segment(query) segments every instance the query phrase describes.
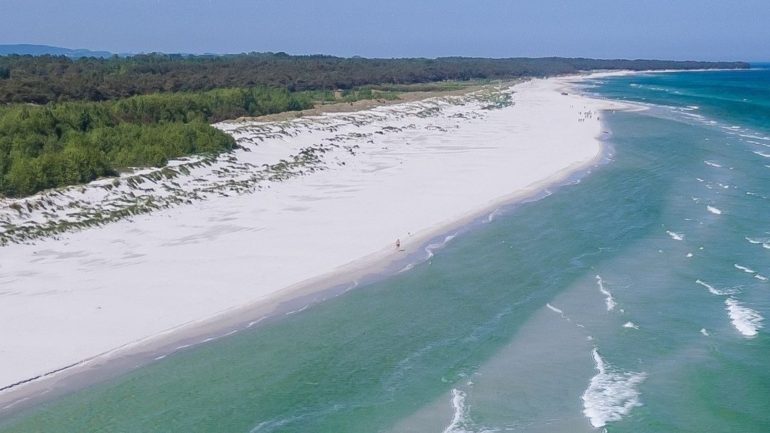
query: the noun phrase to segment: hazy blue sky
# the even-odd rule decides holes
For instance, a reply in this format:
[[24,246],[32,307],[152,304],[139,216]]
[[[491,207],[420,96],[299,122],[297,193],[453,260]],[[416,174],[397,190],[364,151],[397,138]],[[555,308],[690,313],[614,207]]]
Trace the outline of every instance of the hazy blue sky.
[[231,53],[251,51],[283,51],[291,53],[321,53],[347,56],[388,57],[422,56],[431,57],[453,55],[499,57],[522,56],[568,56],[642,58],[753,60],[770,59],[770,0],[508,0],[375,1],[355,0],[230,0],[0,0],[0,43],[32,43],[123,52],[150,52]]

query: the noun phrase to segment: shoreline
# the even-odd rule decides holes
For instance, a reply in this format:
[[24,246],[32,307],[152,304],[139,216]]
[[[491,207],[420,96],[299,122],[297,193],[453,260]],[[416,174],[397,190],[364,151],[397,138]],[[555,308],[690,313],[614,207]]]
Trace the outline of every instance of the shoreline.
[[[145,338],[137,340],[88,358],[55,373],[46,374],[37,379],[0,391],[0,416],[56,397],[128,371],[184,348],[216,339],[250,327],[263,319],[267,322],[282,317],[302,304],[302,308],[346,292],[349,285],[360,280],[365,284],[395,274],[399,267],[412,261],[434,240],[457,230],[468,230],[485,216],[499,208],[515,205],[538,195],[547,188],[560,184],[577,173],[589,170],[603,158],[605,146],[600,144],[592,157],[585,161],[573,162],[548,176],[488,202],[485,206],[466,212],[458,218],[428,227],[405,240],[403,252],[387,247],[347,262],[324,273],[295,283],[248,302],[215,312],[205,318],[186,322]],[[579,80],[588,76],[551,78],[560,85],[556,91],[572,86],[569,81]],[[618,110],[622,104],[614,104]],[[580,96],[584,102],[589,98]]]
[[453,238],[489,222],[487,217],[500,211],[545,198],[550,192],[572,184],[571,179],[580,179],[590,173],[592,169],[604,164],[608,149],[604,148],[593,160],[566,169],[526,190],[512,194],[455,222],[440,227],[413,240],[409,246],[397,251],[388,248],[345,265],[329,273],[278,290],[270,300],[260,301],[226,310],[216,314],[116,348],[112,350],[0,390],[0,419],[35,406],[121,376],[182,351],[245,331],[258,328],[289,315],[304,311],[320,303],[342,295],[350,291],[391,277],[426,262],[430,258],[417,256],[436,241],[449,236]]

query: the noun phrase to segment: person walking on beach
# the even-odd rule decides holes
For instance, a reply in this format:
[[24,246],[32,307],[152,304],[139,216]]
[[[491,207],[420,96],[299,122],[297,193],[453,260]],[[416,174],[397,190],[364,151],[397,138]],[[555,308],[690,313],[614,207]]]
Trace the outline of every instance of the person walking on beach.
[[400,249],[401,245],[400,239],[397,239],[395,243],[395,246],[397,250]]

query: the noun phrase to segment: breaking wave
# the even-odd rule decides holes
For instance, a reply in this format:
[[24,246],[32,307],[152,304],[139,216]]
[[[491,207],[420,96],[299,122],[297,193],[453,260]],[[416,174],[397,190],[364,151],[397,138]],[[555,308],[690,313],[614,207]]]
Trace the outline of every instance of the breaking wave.
[[482,429],[474,428],[473,423],[468,414],[468,410],[465,404],[466,395],[463,391],[456,389],[452,389],[452,398],[453,416],[451,422],[443,431],[443,433],[492,433],[498,431],[493,429]]
[[595,347],[592,352],[598,374],[591,378],[589,386],[582,396],[584,409],[583,413],[589,420],[593,427],[598,428],[603,427],[609,422],[619,421],[634,408],[642,405],[639,399],[640,394],[636,387],[648,377],[645,373],[619,371],[604,361]]
[[552,304],[548,303],[546,305],[547,308],[556,313],[562,315],[564,315],[563,311],[560,309],[551,305]]
[[615,300],[610,291],[605,288],[601,276],[596,275],[597,284],[600,291],[604,296],[605,294],[605,299],[607,311],[611,311],[615,308],[616,304]]
[[734,264],[734,267],[737,269],[742,271],[746,273],[750,273],[753,274],[757,272],[752,269],[738,264]]
[[759,330],[763,327],[762,322],[765,319],[756,311],[744,306],[736,300],[732,298],[725,299],[725,302],[727,311],[733,326],[743,335],[747,337],[752,337],[756,336]]
[[708,289],[709,292],[715,295],[722,296],[731,295],[736,293],[739,291],[736,289],[718,289],[711,285],[699,279],[695,281],[696,283]]

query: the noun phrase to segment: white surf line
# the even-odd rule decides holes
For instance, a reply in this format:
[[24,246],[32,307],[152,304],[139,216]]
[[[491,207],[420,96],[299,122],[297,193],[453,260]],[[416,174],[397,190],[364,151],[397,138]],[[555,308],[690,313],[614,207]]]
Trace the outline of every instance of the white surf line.
[[638,330],[639,328],[640,327],[633,322],[629,321],[622,326],[625,328],[634,329]]
[[0,410],[6,410],[11,408],[32,398],[30,397],[24,397],[14,401],[13,402],[2,407]]
[[[546,303],[546,307],[550,310],[557,314],[563,319],[570,323],[573,323],[571,319],[564,313],[564,311],[559,308],[556,307],[549,303]],[[584,328],[584,326],[579,324],[574,324],[580,328]]]
[[755,140],[770,141],[770,137],[759,135],[753,133],[751,134],[737,134],[741,137],[753,139]]
[[720,209],[710,205],[707,205],[706,207],[708,212],[713,213],[711,214],[721,215],[722,213],[722,211]]
[[408,271],[414,268],[415,264],[416,263],[410,263],[408,264],[398,271],[397,270],[397,274],[403,273]]
[[[77,367],[83,367],[116,354],[141,345],[151,340],[171,333],[194,322],[194,320],[162,331],[155,335],[135,340],[111,349],[80,360],[61,367],[56,368],[32,377],[28,377],[10,384],[4,386],[0,386],[0,393],[7,391],[20,386],[46,379],[56,376]],[[204,342],[214,340],[212,338],[202,341]],[[193,346],[196,344],[190,344],[185,347]],[[45,391],[43,394],[49,392]]]
[[620,371],[604,361],[600,355],[598,349],[594,348],[592,353],[597,374],[590,379],[589,385],[581,397],[583,401],[583,413],[589,420],[592,426],[596,428],[606,427],[607,423],[619,421],[633,409],[642,405],[637,387],[647,378],[647,374],[642,372],[628,372]]
[[765,237],[761,238],[753,238],[746,236],[745,239],[747,241],[751,244],[754,245],[759,245],[763,248],[766,249],[770,249],[770,238]]
[[477,426],[470,417],[469,410],[466,404],[467,393],[453,387],[451,401],[453,413],[451,422],[441,433],[494,433],[500,431],[497,429],[493,429]]
[[498,208],[494,210],[487,216],[486,223],[490,223],[495,220],[495,219],[500,212],[500,208]]
[[[396,272],[398,274],[410,271],[416,266],[432,259],[435,255],[435,251],[440,249],[444,247],[457,236],[458,233],[454,233],[446,236],[441,242],[428,244],[424,249],[426,256],[422,259],[415,262],[408,263],[402,268]],[[354,286],[346,290],[346,291],[350,290],[359,284],[356,281]]]
[[603,281],[600,275],[596,275],[596,279],[599,290],[605,296],[605,300],[607,311],[612,311],[615,307],[617,305],[611,292],[604,287]]
[[[223,334],[218,336],[208,337],[196,343],[186,344],[178,346],[169,352],[158,356],[153,359],[155,360],[162,360],[168,356],[172,355],[181,350],[224,338],[238,333],[241,329],[233,329]],[[242,329],[247,329],[267,318],[266,316],[251,322]]]
[[[767,200],[768,198],[768,197],[754,192],[748,191],[746,191],[746,195],[762,198],[762,199]],[[765,166],[769,168],[770,168],[770,166]]]
[[681,241],[684,239],[684,235],[682,234],[667,230],[666,233],[674,240]]
[[346,293],[358,287],[359,286],[359,282],[358,280],[354,280],[343,292],[344,293]]
[[464,433],[469,432],[468,428],[469,421],[465,404],[466,395],[463,391],[456,389],[452,389],[452,400],[453,416],[451,422],[443,431],[443,433]]
[[703,281],[697,278],[696,284],[700,285],[708,289],[708,291],[712,294],[720,296],[732,295],[739,291],[735,289],[731,289],[721,290],[716,288],[710,284]]
[[743,336],[750,338],[756,336],[759,330],[763,327],[762,323],[765,318],[756,311],[744,306],[739,302],[733,298],[729,298],[724,301],[732,324]]
[[434,255],[434,251],[438,250],[444,247],[457,236],[458,232],[445,237],[441,242],[436,243],[432,243],[426,246],[424,250],[427,256],[425,260],[431,259]]
[[718,168],[722,168],[722,165],[718,164],[718,163],[706,160],[703,162],[707,165]]
[[251,321],[247,324],[245,328],[247,329],[252,327],[259,323],[268,318],[268,316],[263,316],[258,319]]
[[290,311],[285,313],[286,316],[295,314],[300,313],[306,310],[310,307],[310,304],[308,304],[298,309]]
[[754,274],[757,272],[752,269],[738,264],[734,264],[734,267],[737,269],[742,271],[746,273]]

